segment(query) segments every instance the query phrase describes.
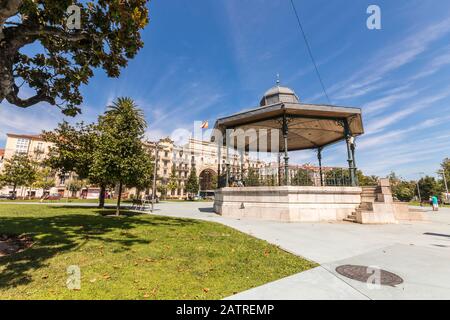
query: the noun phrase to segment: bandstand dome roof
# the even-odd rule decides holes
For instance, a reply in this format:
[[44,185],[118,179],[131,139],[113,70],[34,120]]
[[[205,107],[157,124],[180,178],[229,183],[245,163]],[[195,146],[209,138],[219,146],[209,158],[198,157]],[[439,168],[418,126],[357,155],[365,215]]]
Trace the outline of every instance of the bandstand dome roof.
[[300,102],[298,97],[293,90],[287,87],[277,85],[273,87],[266,91],[260,102],[260,106],[264,106],[279,102],[285,102],[296,103]]
[[[258,146],[255,150],[254,145],[260,146],[260,140],[271,141],[271,129],[280,130],[283,117],[288,118],[288,150],[292,151],[324,147],[345,139],[344,122],[348,123],[350,134],[355,137],[364,133],[361,112],[359,108],[320,104],[311,104],[301,103],[293,90],[289,88],[277,85],[266,92],[261,100],[259,107],[218,119],[215,124],[215,129],[220,130],[224,138],[228,129],[241,129],[245,131],[251,129],[256,131],[257,141],[251,137],[245,138],[245,149],[249,151],[260,151]],[[283,134],[279,131],[279,146],[284,146]],[[271,150],[270,141],[264,151],[277,152],[280,150]],[[237,138],[235,138],[235,149],[237,145]],[[263,138],[264,132],[268,132]]]

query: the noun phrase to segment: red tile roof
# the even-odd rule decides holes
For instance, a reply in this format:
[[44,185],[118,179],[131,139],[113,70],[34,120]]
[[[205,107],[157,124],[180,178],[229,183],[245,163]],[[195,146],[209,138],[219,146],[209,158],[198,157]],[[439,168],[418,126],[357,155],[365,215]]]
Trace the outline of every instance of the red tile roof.
[[3,157],[5,152],[5,149],[0,149],[0,157]]

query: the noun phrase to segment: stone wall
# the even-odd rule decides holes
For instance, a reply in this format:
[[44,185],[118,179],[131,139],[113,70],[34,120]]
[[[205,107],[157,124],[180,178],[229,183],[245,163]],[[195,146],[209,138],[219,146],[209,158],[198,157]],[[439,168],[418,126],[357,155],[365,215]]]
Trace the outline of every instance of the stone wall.
[[340,187],[284,186],[282,187],[253,187],[225,188],[216,191],[214,206],[215,212],[224,216],[239,218],[249,218],[292,222],[296,221],[303,222],[334,221],[341,221],[357,209],[361,202],[361,187]]

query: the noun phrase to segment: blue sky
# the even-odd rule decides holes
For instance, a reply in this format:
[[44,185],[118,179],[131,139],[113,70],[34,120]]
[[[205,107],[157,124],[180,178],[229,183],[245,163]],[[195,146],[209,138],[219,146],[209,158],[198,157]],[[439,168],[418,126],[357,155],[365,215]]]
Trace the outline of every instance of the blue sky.
[[[367,174],[386,175],[392,170],[406,178],[416,179],[419,171],[434,175],[443,158],[450,156],[450,2],[446,0],[351,1],[347,0],[295,0],[296,5],[332,104],[362,107],[366,134],[357,140],[357,165]],[[143,33],[145,46],[118,79],[109,79],[100,69],[82,91],[85,98],[83,114],[75,120],[93,121],[109,102],[120,96],[132,96],[145,112],[149,125],[148,137],[153,138],[170,135],[177,128],[193,130],[193,120],[209,120],[211,124],[219,117],[258,105],[261,95],[276,82],[276,74],[280,73],[281,83],[294,89],[302,102],[311,103],[327,103],[319,83],[298,28],[289,0],[194,0],[155,0],[150,3],[150,23]],[[23,110],[2,103],[0,110],[0,146],[4,145],[7,132],[37,133],[44,129],[51,129],[63,118],[57,109],[44,104]],[[323,157],[324,165],[346,166],[345,145],[337,144],[325,150]],[[382,30],[368,30],[366,26],[367,8],[371,4],[379,4],[382,14]],[[291,159],[299,163],[317,161],[311,152],[296,152]]]

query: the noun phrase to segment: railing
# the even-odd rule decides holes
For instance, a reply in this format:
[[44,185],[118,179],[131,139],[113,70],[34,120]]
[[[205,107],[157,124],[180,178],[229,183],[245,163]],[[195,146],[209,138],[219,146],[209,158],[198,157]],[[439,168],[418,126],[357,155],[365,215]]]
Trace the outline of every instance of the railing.
[[[323,168],[321,173],[319,168],[290,167],[288,171],[288,181],[287,185],[294,186],[352,186],[352,182],[350,176],[349,168]],[[285,171],[284,167],[272,167],[268,168],[246,168],[243,173],[236,173],[230,172],[228,180],[228,184],[232,187],[245,186],[281,186],[286,185]],[[223,187],[226,185],[226,172],[220,178],[220,186]]]

